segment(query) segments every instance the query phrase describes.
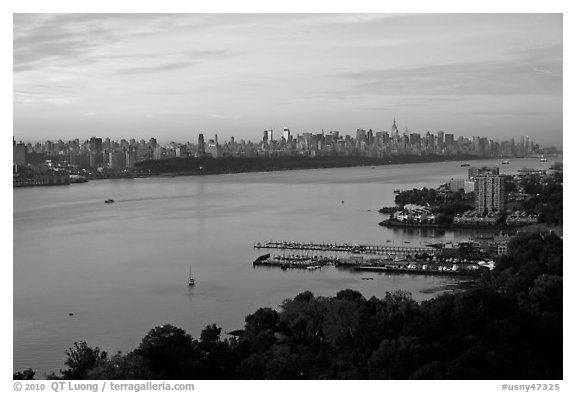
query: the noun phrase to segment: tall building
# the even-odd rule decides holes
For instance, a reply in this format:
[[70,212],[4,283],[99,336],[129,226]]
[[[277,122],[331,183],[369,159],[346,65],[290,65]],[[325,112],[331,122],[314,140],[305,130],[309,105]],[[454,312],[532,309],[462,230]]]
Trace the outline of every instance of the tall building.
[[475,207],[477,212],[481,213],[502,212],[504,209],[504,178],[498,175],[487,174],[475,177]]
[[201,158],[205,156],[205,147],[204,136],[201,132],[198,137],[198,144],[196,156],[197,158]]
[[438,131],[437,134],[437,145],[441,147],[442,146],[444,145],[444,132],[442,131]]
[[100,138],[92,137],[90,140],[90,150],[94,152],[98,153],[102,152],[103,149],[102,138]]
[[390,134],[392,135],[390,136],[396,139],[399,138],[399,132],[396,124],[394,119]]
[[108,165],[110,169],[115,170],[120,170],[125,169],[125,152],[121,151],[113,151],[109,153],[109,163]]
[[270,144],[272,143],[273,139],[273,131],[272,129],[268,129],[264,131],[263,140],[264,143],[269,145]]
[[444,141],[445,145],[450,146],[454,144],[454,134],[451,134],[448,133],[444,134]]
[[220,147],[215,139],[210,139],[206,147],[206,154],[210,155],[213,158],[219,158],[221,155],[220,151]]
[[468,170],[468,177],[469,179],[473,179],[479,176],[488,175],[499,175],[499,167],[470,167]]
[[284,127],[283,130],[283,137],[287,143],[288,142],[291,141],[290,129],[288,127]]
[[25,144],[21,142],[17,144],[13,140],[13,164],[18,165],[26,165],[27,163],[27,153]]

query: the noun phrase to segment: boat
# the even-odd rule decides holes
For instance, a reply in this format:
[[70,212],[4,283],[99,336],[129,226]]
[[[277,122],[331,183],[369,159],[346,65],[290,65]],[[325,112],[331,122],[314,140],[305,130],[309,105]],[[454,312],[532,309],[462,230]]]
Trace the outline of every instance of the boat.
[[461,167],[468,167],[471,165],[468,163],[465,163],[461,164]]
[[507,165],[505,164],[510,164],[508,160],[504,160],[503,159],[502,164]]
[[540,160],[540,162],[547,162],[548,161],[547,158],[543,157],[541,157]]
[[192,276],[191,269],[191,264],[189,270],[188,286],[194,286],[195,284],[195,280]]
[[109,204],[116,202],[112,199],[106,199],[104,202],[108,204]]
[[397,194],[399,194],[401,192],[400,189],[394,189],[394,193]]

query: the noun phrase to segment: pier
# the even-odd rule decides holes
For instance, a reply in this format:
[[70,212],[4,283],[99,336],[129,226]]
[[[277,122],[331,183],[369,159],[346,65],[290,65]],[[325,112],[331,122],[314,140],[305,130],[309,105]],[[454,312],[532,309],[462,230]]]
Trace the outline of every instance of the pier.
[[381,255],[396,257],[404,257],[408,255],[423,254],[425,253],[430,255],[435,254],[439,251],[432,246],[424,247],[415,247],[388,245],[362,245],[342,243],[323,243],[307,242],[267,241],[261,243],[259,242],[254,244],[254,248],[259,249],[305,250],[307,251],[330,252],[337,252],[358,254]]

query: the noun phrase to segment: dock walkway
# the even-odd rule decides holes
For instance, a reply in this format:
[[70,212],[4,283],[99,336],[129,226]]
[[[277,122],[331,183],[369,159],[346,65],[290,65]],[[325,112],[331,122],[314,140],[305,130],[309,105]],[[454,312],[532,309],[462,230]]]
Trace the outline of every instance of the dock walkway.
[[325,252],[340,252],[356,254],[384,255],[395,256],[402,256],[420,254],[426,253],[430,255],[436,254],[438,250],[432,247],[416,247],[398,246],[376,245],[362,245],[342,243],[321,243],[307,242],[268,241],[260,243],[255,243],[253,248],[260,249],[272,249],[295,250],[301,250]]

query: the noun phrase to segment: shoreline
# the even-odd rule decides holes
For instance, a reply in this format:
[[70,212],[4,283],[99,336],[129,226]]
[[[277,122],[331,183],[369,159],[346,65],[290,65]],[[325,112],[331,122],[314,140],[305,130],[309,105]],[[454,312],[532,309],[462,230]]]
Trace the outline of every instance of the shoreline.
[[454,229],[489,230],[506,231],[515,232],[519,229],[526,227],[521,225],[519,226],[497,225],[477,225],[455,224],[454,223],[448,224],[436,224],[414,223],[404,223],[393,220],[387,219],[378,223],[379,227],[380,226],[391,228],[395,227],[398,228],[423,228],[446,229]]
[[447,162],[470,161],[492,159],[500,159],[500,157],[481,157],[470,155],[462,155],[450,157],[432,155],[426,156],[413,156],[407,155],[384,158],[375,158],[354,156],[296,157],[259,158],[249,158],[227,157],[214,159],[210,158],[176,158],[163,160],[147,161],[135,164],[137,169],[151,171],[147,177],[198,176],[228,174],[263,172],[261,173],[282,171],[360,167],[372,167],[392,165]]

